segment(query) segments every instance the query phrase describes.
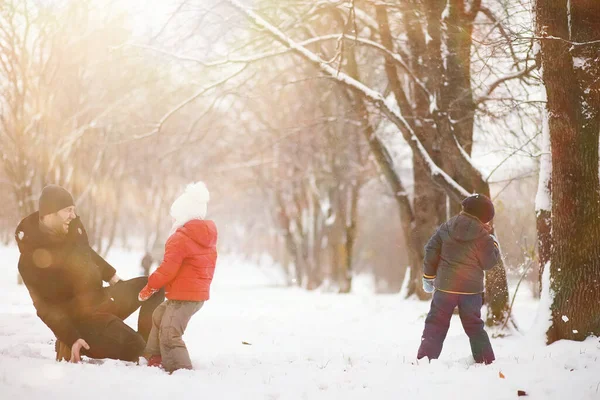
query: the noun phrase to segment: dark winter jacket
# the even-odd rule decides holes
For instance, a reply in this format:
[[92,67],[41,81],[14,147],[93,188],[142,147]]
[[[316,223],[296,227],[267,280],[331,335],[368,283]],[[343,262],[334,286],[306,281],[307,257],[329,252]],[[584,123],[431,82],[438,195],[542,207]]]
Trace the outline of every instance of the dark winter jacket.
[[437,290],[453,293],[466,294],[482,293],[484,289],[484,270],[488,270],[501,263],[501,256],[497,244],[478,219],[465,213],[461,213],[440,226],[425,247],[424,268],[424,278],[435,278],[435,286]]
[[68,233],[62,241],[40,230],[38,211],[22,220],[16,229],[15,236],[21,253],[18,266],[22,278],[29,291],[38,315],[60,340],[69,345],[75,342],[81,336],[76,328],[76,322],[101,309],[110,309],[110,299],[103,287],[102,281],[108,281],[115,273],[115,269],[110,265],[90,247],[87,234],[79,218],[74,219],[70,224]]
[[217,241],[217,229],[215,223],[209,220],[192,220],[176,230],[166,242],[164,259],[158,269],[148,277],[148,286],[153,289],[159,289],[165,286],[165,297],[170,300],[195,301],[204,301],[210,298],[210,287],[214,274],[217,257],[216,245]]

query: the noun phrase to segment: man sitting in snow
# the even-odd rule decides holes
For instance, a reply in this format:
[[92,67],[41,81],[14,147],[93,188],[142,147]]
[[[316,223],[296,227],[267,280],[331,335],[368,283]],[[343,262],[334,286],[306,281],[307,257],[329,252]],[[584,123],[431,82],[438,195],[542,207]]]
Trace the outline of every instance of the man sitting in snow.
[[469,338],[473,357],[476,363],[492,363],[495,358],[488,335],[485,331],[480,312],[482,306],[484,287],[484,271],[501,264],[501,257],[498,243],[494,236],[490,235],[491,228],[489,224],[495,213],[494,207],[490,199],[483,195],[475,194],[465,199],[462,203],[463,211],[459,214],[440,226],[425,247],[423,287],[428,294],[434,292],[430,310],[427,317],[417,358],[437,359],[440,355],[454,309],[458,306],[459,314],[464,329]]
[[[39,200],[39,210],[22,220],[15,231],[16,238],[21,255],[19,261],[18,268],[32,299],[38,315],[57,337],[56,348],[57,360],[64,359],[78,363],[82,354],[95,358],[109,358],[130,361],[137,361],[143,350],[152,325],[152,312],[164,299],[164,292],[157,293],[145,303],[138,302],[137,293],[147,284],[147,276],[124,281],[117,276],[116,270],[91,248],[84,226],[75,212],[72,195],[60,186],[50,185],[44,188]],[[140,307],[137,333],[122,321]],[[108,282],[111,287],[103,287],[102,281]]]

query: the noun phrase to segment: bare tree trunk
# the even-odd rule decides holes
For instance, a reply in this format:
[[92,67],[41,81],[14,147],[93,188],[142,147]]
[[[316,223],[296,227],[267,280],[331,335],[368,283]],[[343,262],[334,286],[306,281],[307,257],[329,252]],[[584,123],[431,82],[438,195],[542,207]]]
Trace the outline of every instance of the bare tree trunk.
[[550,136],[552,160],[552,245],[550,271],[551,288],[555,294],[551,306],[552,324],[547,333],[548,344],[561,339],[582,340],[591,335],[600,335],[600,225],[597,221],[600,210],[600,184],[598,176],[598,146],[600,130],[600,86],[597,79],[600,74],[599,43],[572,46],[569,41],[580,43],[600,40],[600,3],[593,0],[536,0],[536,26],[537,36],[549,38],[540,40],[542,75],[547,94],[548,121]]
[[[437,228],[446,218],[446,194],[432,180],[421,158],[413,153],[413,167],[414,191],[413,206],[415,217],[413,246],[419,260],[424,260],[424,246]],[[426,81],[433,87],[440,86],[434,77],[441,79],[442,72],[435,63],[426,62],[424,67],[423,62],[429,54],[427,47],[440,48],[439,28],[437,37],[426,42],[420,14],[416,7],[409,7],[403,15],[404,23],[407,30],[410,62],[410,66],[413,71],[425,70]],[[441,162],[439,135],[435,126],[429,117],[431,99],[411,80],[411,91],[414,104],[414,113],[415,119],[420,121],[419,125],[412,128],[422,130],[423,144],[436,163]],[[420,263],[411,267],[406,297],[415,295],[423,300],[431,297],[422,290],[422,271]],[[390,48],[392,42],[385,10],[380,10],[378,16],[380,22],[382,41],[386,47]],[[389,74],[398,73],[390,69]]]
[[292,230],[292,222],[286,211],[284,200],[280,192],[276,191],[275,196],[276,196],[277,212],[279,229],[283,231],[284,242],[288,253],[293,259],[294,264],[295,282],[297,286],[303,286],[303,277],[306,272],[306,263],[301,255],[301,251],[295,240],[293,231]]
[[542,143],[542,154],[540,157],[540,164],[538,190],[536,197],[536,217],[537,239],[538,256],[537,269],[535,276],[536,282],[535,282],[537,297],[541,296],[542,286],[542,275],[550,260],[552,248],[551,223],[551,157],[550,140],[548,122],[548,113],[544,111],[543,116]]
[[346,211],[349,205],[349,215],[343,221],[345,228],[345,253],[346,255],[344,268],[342,272],[340,287],[340,293],[349,293],[352,289],[352,278],[353,258],[354,246],[356,242],[356,238],[358,226],[358,203],[359,199],[360,185],[358,184],[352,184],[348,189],[349,193],[348,200],[350,204],[346,206]]
[[[442,18],[439,13],[444,3],[447,13],[447,17],[443,24],[447,54],[444,68],[440,65],[441,59],[436,63],[446,72],[441,76],[443,81],[439,87],[440,101],[440,112],[433,115],[438,127],[443,132],[441,136],[442,146],[450,151],[444,152],[442,157],[444,169],[463,187],[473,193],[480,193],[490,197],[489,183],[483,180],[480,173],[460,152],[460,146],[467,155],[471,154],[473,138],[474,108],[473,94],[471,86],[470,55],[471,51],[473,22],[480,8],[481,1],[451,0],[447,2],[436,2],[438,6],[434,13],[430,10],[429,21],[436,31]],[[509,298],[506,272],[503,266],[494,268],[486,273],[485,279],[487,312],[486,321],[487,326],[504,326],[509,314]],[[451,201],[451,214],[455,215],[461,210],[457,201]],[[434,60],[441,55],[436,47]],[[428,28],[428,32],[432,35],[432,30]]]
[[444,209],[440,209],[440,205],[445,206],[445,193],[438,188],[431,180],[428,172],[423,165],[423,161],[413,155],[414,194],[414,198],[413,202],[414,206],[415,223],[413,229],[413,242],[411,246],[420,262],[416,265],[411,265],[410,274],[410,280],[407,289],[407,298],[414,295],[423,300],[430,298],[431,296],[424,292],[422,286],[422,261],[424,258],[424,248],[429,239],[444,218]]

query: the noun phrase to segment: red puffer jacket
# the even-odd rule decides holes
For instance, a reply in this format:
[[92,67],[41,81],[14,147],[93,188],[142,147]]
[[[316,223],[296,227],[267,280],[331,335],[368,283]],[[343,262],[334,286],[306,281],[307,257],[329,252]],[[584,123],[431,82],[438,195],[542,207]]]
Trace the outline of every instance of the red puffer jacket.
[[216,245],[217,241],[217,229],[214,221],[204,220],[193,220],[188,222],[169,237],[165,246],[164,260],[155,272],[148,278],[148,286],[152,289],[159,289],[165,286],[166,298],[171,300],[198,301],[209,300],[210,285],[213,278],[217,257]]

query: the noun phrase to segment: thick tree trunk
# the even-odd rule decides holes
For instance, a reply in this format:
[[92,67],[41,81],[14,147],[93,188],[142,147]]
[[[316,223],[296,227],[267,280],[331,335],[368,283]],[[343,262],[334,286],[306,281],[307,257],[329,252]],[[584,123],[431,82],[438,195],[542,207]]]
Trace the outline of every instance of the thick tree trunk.
[[[423,11],[426,18],[429,39],[426,45],[426,55],[417,58],[427,60],[424,79],[434,99],[425,99],[434,104],[428,104],[426,109],[434,111],[429,118],[435,121],[431,129],[424,134],[429,145],[428,152],[434,156],[437,154],[444,170],[469,192],[476,192],[490,196],[489,184],[483,180],[480,173],[463,155],[460,148],[469,156],[471,152],[473,139],[474,105],[471,85],[470,56],[472,41],[471,37],[474,18],[479,11],[480,1],[472,1],[468,11],[464,0],[449,0],[451,1],[428,0],[424,5]],[[486,322],[489,326],[503,326],[508,317],[509,301],[506,273],[503,268],[496,268],[486,273],[486,302],[488,311]],[[456,215],[460,210],[460,203],[451,199],[450,215]],[[444,219],[445,198],[439,197],[437,209]],[[420,30],[412,28],[416,33],[411,36],[413,40],[418,42]],[[443,42],[448,50],[445,59],[441,51]],[[418,46],[412,50],[418,51],[423,46]],[[417,22],[406,24],[410,27]],[[446,20],[441,19],[446,12]]]
[[[444,148],[449,148],[454,150],[445,154],[443,165],[462,186],[471,192],[484,194],[491,198],[489,184],[482,179],[480,172],[473,167],[460,152],[459,145],[469,157],[472,151],[474,116],[475,110],[472,91],[470,66],[473,22],[479,10],[480,1],[473,0],[467,8],[465,0],[450,0],[447,4],[447,19],[443,21],[445,38],[448,54],[445,61],[445,81],[441,87],[441,112],[437,123],[446,130],[443,136]],[[489,326],[504,326],[509,314],[509,297],[506,272],[502,265],[487,272],[485,278],[487,314],[485,323]],[[451,214],[455,215],[460,209],[458,202],[451,202]]]
[[420,261],[418,265],[411,266],[409,283],[407,287],[407,297],[415,295],[422,300],[429,299],[431,296],[424,292],[422,286],[422,261],[424,257],[424,248],[429,239],[444,218],[445,214],[445,193],[431,181],[428,172],[418,157],[413,156],[414,192],[413,206],[415,218],[415,223],[413,229],[413,242],[411,246],[417,254],[415,255]]
[[444,107],[453,122],[453,132],[456,138],[467,154],[471,154],[473,139],[474,113],[475,109],[471,85],[471,56],[473,21],[479,11],[480,0],[469,1],[470,5],[468,10],[466,4],[467,0],[449,0],[446,6],[448,10],[446,20],[443,22],[447,48],[446,67],[446,84],[441,87],[444,100]]
[[536,197],[536,219],[537,237],[538,257],[537,268],[535,276],[536,297],[540,298],[541,294],[542,273],[550,261],[552,245],[551,226],[551,157],[550,140],[548,122],[548,113],[544,112],[543,118],[542,141],[542,154],[540,157],[540,164],[538,190]]
[[[424,161],[417,154],[413,154],[413,174],[414,182],[413,209],[414,220],[411,227],[411,234],[407,235],[411,261],[409,280],[407,287],[406,298],[415,296],[421,300],[428,300],[431,296],[424,292],[422,286],[422,261],[424,257],[424,248],[431,235],[443,220],[444,214],[441,209],[445,203],[445,194],[432,180]],[[429,100],[418,87],[412,89],[415,105],[411,105],[403,86],[393,59],[386,57],[385,68],[389,84],[403,115],[411,115],[412,130],[418,131],[427,152],[433,157],[434,161],[439,162],[439,152],[433,150],[437,135],[435,129],[428,121]],[[424,39],[422,31],[415,29],[417,15],[412,14],[405,16],[405,22],[409,29],[412,54],[411,67],[416,70],[424,49]],[[376,10],[382,44],[390,51],[394,51],[392,36],[390,30],[387,10],[385,6],[377,6]],[[416,123],[418,117],[419,123]]]
[[600,55],[598,44],[572,45],[569,41],[581,43],[600,39],[600,3],[593,0],[536,0],[536,28],[538,36],[551,38],[541,40],[542,77],[547,91],[547,104],[552,160],[552,246],[550,270],[551,289],[555,292],[551,308],[552,323],[547,333],[548,344],[563,339],[582,340],[591,335],[600,335],[600,225],[597,218],[600,213],[600,184],[598,176],[598,144],[600,129],[600,88],[598,83]]

